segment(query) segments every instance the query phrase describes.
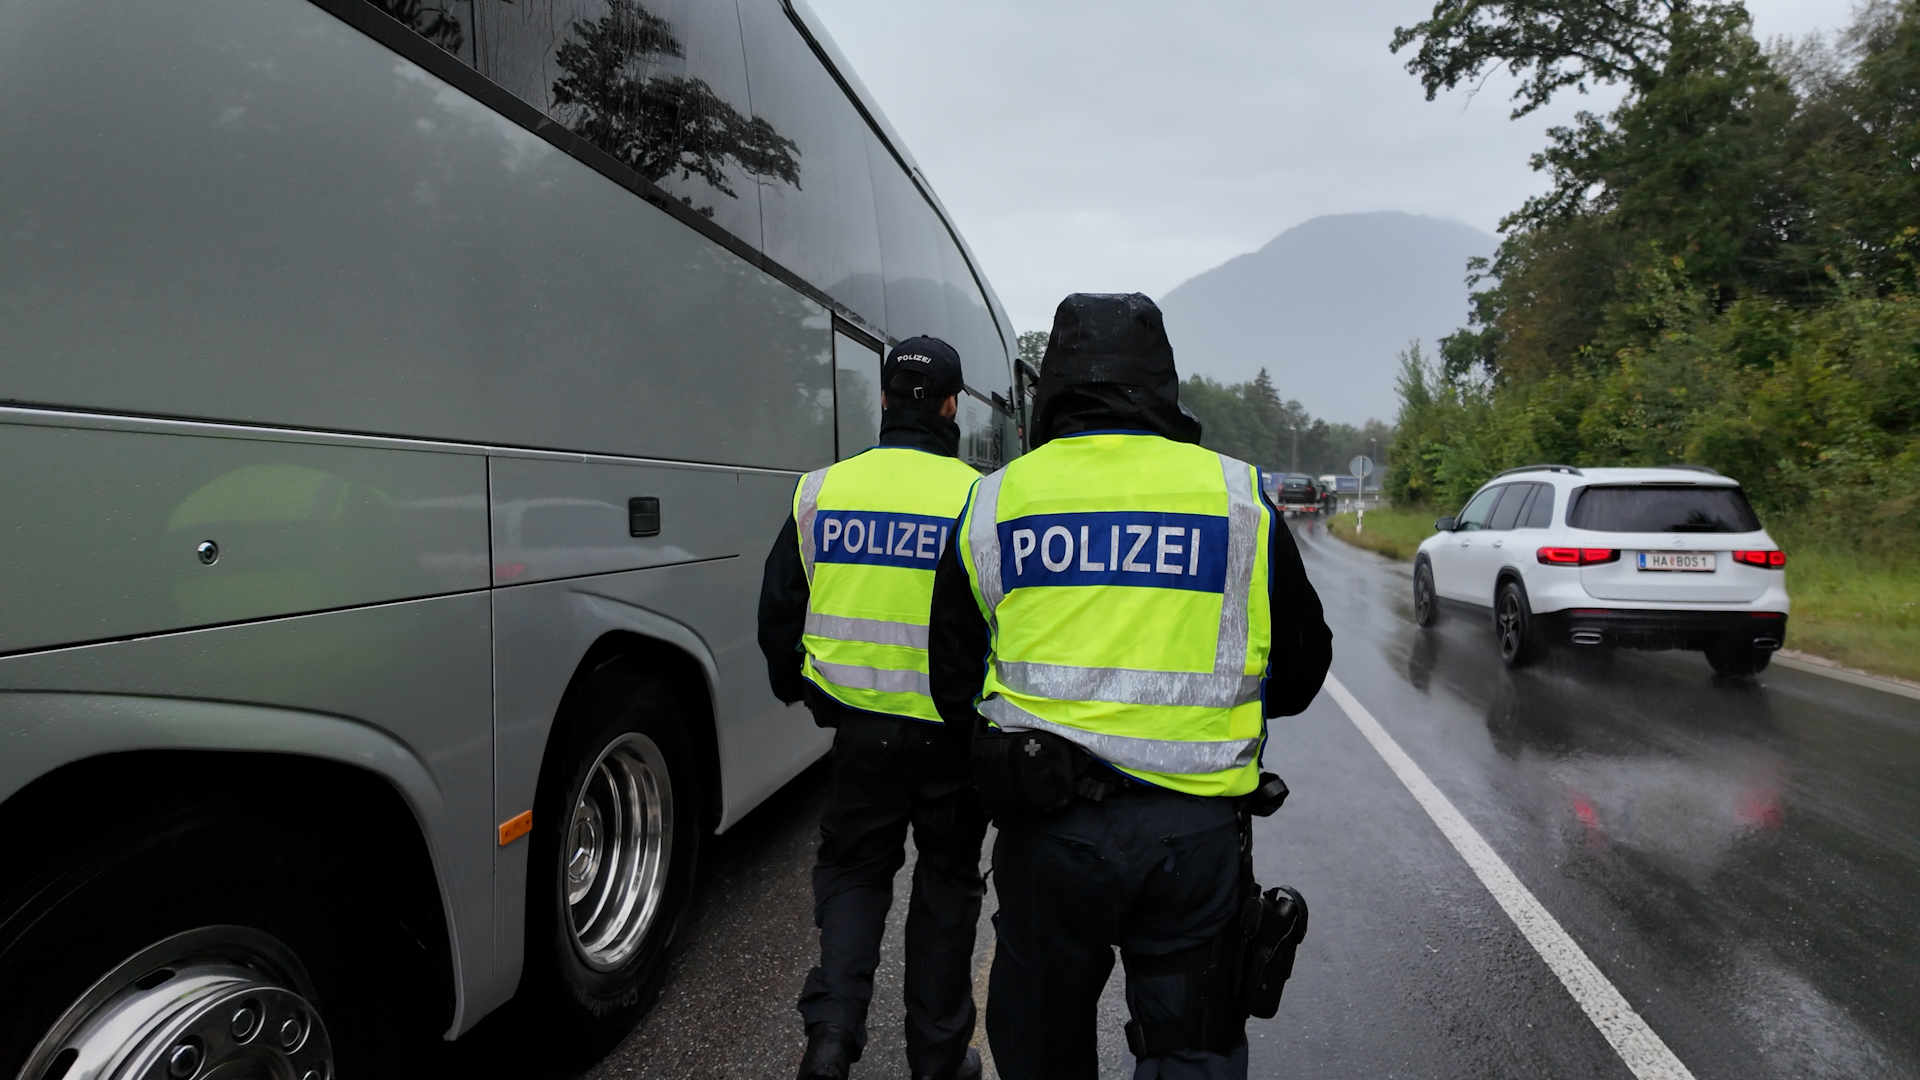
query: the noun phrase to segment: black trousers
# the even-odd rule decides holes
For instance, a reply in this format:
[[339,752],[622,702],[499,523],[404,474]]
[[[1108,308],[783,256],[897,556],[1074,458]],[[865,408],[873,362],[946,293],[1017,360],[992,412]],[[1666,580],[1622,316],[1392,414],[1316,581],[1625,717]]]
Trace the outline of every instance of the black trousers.
[[839,710],[833,753],[833,789],[813,878],[816,923],[821,930],[821,961],[808,975],[798,1006],[806,1025],[834,1022],[854,1033],[857,1047],[865,1049],[865,1025],[895,875],[904,863],[906,831],[911,824],[917,853],[905,937],[906,1044],[913,1073],[942,1073],[956,1065],[972,1038],[976,1021],[972,992],[972,955],[984,888],[979,862],[987,818],[971,785],[968,757],[970,733],[908,719]]
[[[1069,809],[1028,823],[1002,823],[993,855],[997,941],[985,1021],[994,1058],[1003,1080],[1097,1080],[1096,1032],[1097,1003],[1113,967],[1115,946],[1130,955],[1161,955],[1212,941],[1238,916],[1239,847],[1237,813],[1228,800],[1192,797],[1155,789],[1131,788],[1098,804],[1078,799]],[[1248,1066],[1245,1039],[1226,1054],[1191,1049],[1143,1060],[1136,1066],[1135,1080],[1245,1080]],[[1141,1022],[1173,1021],[1185,1013],[1187,976],[1180,974],[1127,979],[1126,998],[1132,1016]]]

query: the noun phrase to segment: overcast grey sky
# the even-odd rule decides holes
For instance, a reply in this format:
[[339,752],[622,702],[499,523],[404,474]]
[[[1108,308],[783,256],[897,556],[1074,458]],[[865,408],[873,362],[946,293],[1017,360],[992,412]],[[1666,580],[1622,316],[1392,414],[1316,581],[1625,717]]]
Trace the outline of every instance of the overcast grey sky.
[[[1526,163],[1551,124],[1566,121],[1577,109],[1610,107],[1611,95],[1566,96],[1551,109],[1516,123],[1508,119],[1510,82],[1497,78],[1475,98],[1459,92],[1430,102],[1387,45],[1395,26],[1415,23],[1432,9],[1429,0],[909,0],[809,0],[939,191],[1020,329],[1046,329],[1057,301],[1069,291],[1141,290],[1155,296],[1236,254],[1256,249],[1286,228],[1321,214],[1392,209],[1454,219],[1487,231],[1541,185]],[[1798,35],[1841,25],[1850,15],[1849,0],[1748,0],[1759,36]]]

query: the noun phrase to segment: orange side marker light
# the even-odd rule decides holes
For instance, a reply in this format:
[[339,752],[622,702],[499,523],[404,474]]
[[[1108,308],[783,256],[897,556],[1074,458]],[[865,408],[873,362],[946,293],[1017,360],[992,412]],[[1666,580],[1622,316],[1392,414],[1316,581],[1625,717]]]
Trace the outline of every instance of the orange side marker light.
[[505,846],[530,832],[532,827],[532,813],[529,809],[516,816],[499,826],[499,846]]

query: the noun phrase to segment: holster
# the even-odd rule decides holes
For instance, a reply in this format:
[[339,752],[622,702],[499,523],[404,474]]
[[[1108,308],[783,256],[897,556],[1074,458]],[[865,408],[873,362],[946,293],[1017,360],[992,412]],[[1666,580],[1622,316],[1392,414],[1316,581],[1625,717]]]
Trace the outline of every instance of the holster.
[[1087,756],[1081,749],[1062,737],[1040,730],[1006,731],[981,723],[976,729],[969,754],[975,786],[987,811],[997,823],[1054,813],[1068,806],[1076,796],[1079,778]]
[[1237,887],[1243,897],[1240,914],[1211,942],[1162,956],[1124,957],[1130,977],[1185,973],[1187,980],[1186,1010],[1180,1019],[1144,1024],[1134,1019],[1125,1026],[1129,1048],[1136,1058],[1155,1057],[1183,1048],[1227,1052],[1243,1037],[1247,1017],[1271,1018],[1276,1015],[1285,984],[1291,974],[1297,949],[1307,930],[1307,904],[1298,891],[1283,886],[1263,891],[1252,875],[1252,817],[1272,815],[1284,802],[1289,791],[1278,776],[1264,773],[1255,791],[1239,798],[1240,868]]

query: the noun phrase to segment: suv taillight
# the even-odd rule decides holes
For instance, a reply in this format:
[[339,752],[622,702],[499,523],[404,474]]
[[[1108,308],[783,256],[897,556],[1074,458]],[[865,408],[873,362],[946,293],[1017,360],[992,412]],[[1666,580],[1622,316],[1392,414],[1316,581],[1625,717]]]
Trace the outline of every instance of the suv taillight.
[[1537,558],[1540,563],[1547,565],[1572,566],[1581,566],[1603,564],[1617,561],[1620,557],[1619,549],[1611,549],[1558,547],[1545,547],[1538,549]]
[[1731,554],[1735,562],[1761,568],[1776,569],[1783,569],[1787,558],[1782,550],[1748,550],[1746,551],[1735,551]]

